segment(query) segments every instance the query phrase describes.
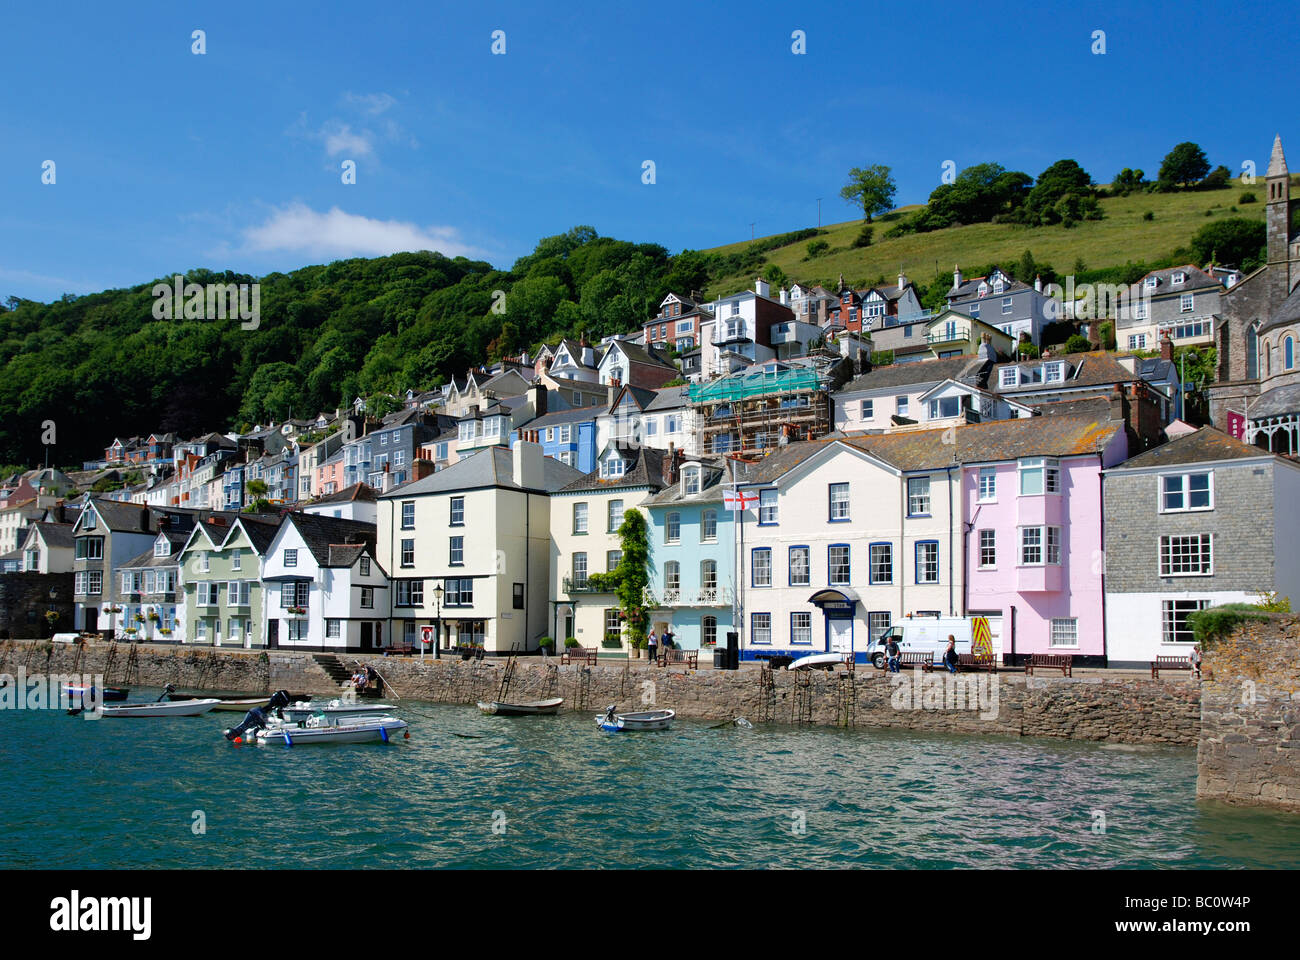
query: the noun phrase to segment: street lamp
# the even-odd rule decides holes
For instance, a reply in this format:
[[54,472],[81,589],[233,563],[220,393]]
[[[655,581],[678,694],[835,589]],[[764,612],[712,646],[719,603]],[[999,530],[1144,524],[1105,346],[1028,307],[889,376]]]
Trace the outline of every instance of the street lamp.
[[443,586],[440,584],[432,590],[436,606],[435,620],[434,649],[436,659],[440,660],[440,641],[441,635],[440,612],[441,603],[445,592]]

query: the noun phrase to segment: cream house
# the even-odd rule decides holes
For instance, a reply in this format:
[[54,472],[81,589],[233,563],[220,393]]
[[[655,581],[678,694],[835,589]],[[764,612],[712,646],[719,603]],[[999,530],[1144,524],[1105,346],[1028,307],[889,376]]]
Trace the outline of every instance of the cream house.
[[550,497],[551,552],[551,612],[550,635],[556,638],[558,648],[570,636],[586,648],[627,648],[627,641],[619,615],[619,601],[610,584],[601,582],[601,576],[613,572],[621,559],[621,539],[618,533],[626,510],[643,507],[666,483],[665,472],[671,469],[671,455],[658,449],[611,447],[601,455],[597,469],[562,488]]
[[482,643],[485,652],[499,654],[536,650],[540,638],[548,633],[551,494],[580,477],[578,471],[543,454],[539,444],[519,441],[513,449],[489,447],[438,472],[379,496],[377,561],[391,576],[390,634],[397,643],[420,643],[426,626],[439,637],[439,648]]

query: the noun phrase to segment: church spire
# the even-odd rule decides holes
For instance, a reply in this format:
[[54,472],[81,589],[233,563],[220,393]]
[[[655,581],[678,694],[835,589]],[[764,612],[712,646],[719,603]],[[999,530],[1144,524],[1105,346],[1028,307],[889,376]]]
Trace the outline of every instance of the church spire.
[[1288,170],[1281,142],[1280,135],[1277,135],[1274,142],[1266,175],[1267,177],[1284,176],[1288,175]]

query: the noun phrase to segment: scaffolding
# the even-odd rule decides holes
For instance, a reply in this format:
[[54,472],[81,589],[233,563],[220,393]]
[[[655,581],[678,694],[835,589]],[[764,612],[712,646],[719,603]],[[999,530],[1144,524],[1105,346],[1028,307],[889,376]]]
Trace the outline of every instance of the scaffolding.
[[831,421],[827,371],[806,367],[777,370],[766,366],[761,369],[740,371],[703,384],[690,385],[687,395],[699,414],[702,445],[705,451],[714,453],[759,451],[774,448],[782,443],[818,438],[831,430]]

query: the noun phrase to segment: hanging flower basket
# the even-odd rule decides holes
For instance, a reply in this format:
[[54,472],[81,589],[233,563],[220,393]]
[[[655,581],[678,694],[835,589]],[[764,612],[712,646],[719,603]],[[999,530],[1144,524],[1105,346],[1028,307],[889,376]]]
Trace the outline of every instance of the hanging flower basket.
[[161,628],[159,631],[160,635],[165,636],[171,636],[173,632],[172,629],[166,628]]
[[300,615],[305,615],[307,611],[306,608],[297,606],[287,608],[287,612],[291,615],[299,616]]
[[148,615],[148,620],[153,623],[160,623],[160,617],[158,613],[152,610]]
[[135,614],[133,620],[137,623],[143,623],[145,619],[143,615],[139,614]]

